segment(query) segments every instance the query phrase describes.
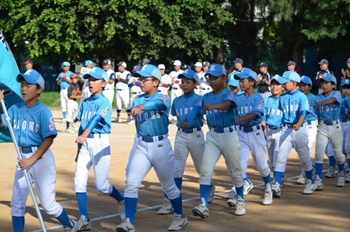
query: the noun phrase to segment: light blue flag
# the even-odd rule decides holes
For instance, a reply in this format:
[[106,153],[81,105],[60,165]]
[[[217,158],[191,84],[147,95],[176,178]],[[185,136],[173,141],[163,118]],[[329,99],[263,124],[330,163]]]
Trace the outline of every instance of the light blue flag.
[[[21,98],[20,88],[20,83],[16,81],[16,78],[19,73],[19,70],[11,50],[2,32],[0,30],[0,90],[5,90],[4,95],[5,93],[5,99],[4,99],[7,109],[12,105],[24,100]],[[4,128],[1,128],[0,135],[0,143],[7,142],[11,142],[12,140],[11,136],[8,130]],[[3,112],[1,106],[0,108],[0,114],[4,113]]]

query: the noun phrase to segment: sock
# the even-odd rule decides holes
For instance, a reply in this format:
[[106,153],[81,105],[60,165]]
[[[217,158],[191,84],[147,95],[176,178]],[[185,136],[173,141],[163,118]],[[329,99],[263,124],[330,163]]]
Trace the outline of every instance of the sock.
[[73,122],[74,123],[78,122],[79,121],[76,117]]
[[316,175],[316,180],[321,180],[322,182],[322,174],[323,164],[321,163],[315,163],[316,173],[317,177]]
[[284,173],[283,172],[275,171],[274,170],[275,182],[278,183],[280,186],[282,182],[282,177]]
[[87,194],[85,193],[76,193],[76,197],[78,204],[80,215],[84,215],[85,216],[87,220],[89,220],[88,213],[88,207]]
[[172,200],[170,200],[171,203],[174,209],[174,213],[179,215],[183,215],[181,216],[184,217],[182,203],[182,196],[180,192],[180,195],[176,198]]
[[70,122],[66,122],[66,129],[68,130],[70,126]]
[[66,116],[67,112],[65,110],[63,113],[62,111],[63,117],[63,119],[66,119]]
[[305,171],[305,175],[306,179],[313,181],[311,182],[314,183],[313,178],[313,169],[309,170],[311,171]]
[[18,216],[12,216],[12,223],[13,231],[16,232],[24,232],[24,228],[25,220],[24,216],[16,217]]
[[269,190],[270,192],[271,188],[271,182],[270,175],[265,176],[267,177],[263,177],[263,178],[265,185],[265,190]]
[[342,164],[338,164],[338,173],[340,173],[344,171],[344,163]]
[[131,224],[134,224],[134,217],[135,211],[137,206],[138,198],[130,198],[126,197],[124,198],[125,212],[125,216],[127,219],[128,217]]
[[62,212],[57,218],[63,226],[70,227],[68,228],[73,228],[72,223],[71,225],[71,221],[68,216],[64,208]]
[[248,177],[246,177],[244,178],[245,182],[246,182],[250,184],[251,184],[251,183]]
[[236,186],[236,191],[237,195],[241,197],[243,200],[244,198],[243,188],[244,184],[243,186],[239,187]]
[[119,202],[120,202],[124,200],[124,196],[113,186],[112,187],[112,194],[111,192],[110,196]]
[[204,198],[206,206],[208,206],[208,200],[209,196],[210,188],[211,185],[204,185],[200,184],[200,197],[203,198]]
[[334,168],[335,166],[336,161],[334,156],[327,157],[329,158],[329,166]]
[[174,178],[175,183],[179,190],[181,191],[182,185],[182,178]]

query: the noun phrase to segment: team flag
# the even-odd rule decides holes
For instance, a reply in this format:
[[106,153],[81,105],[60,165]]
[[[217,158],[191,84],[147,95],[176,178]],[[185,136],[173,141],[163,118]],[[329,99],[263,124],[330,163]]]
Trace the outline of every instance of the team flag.
[[[11,50],[2,32],[0,30],[0,90],[5,90],[4,94],[6,99],[4,99],[7,109],[12,105],[21,101],[23,101],[20,91],[20,84],[16,80],[17,75],[20,73],[17,65]],[[8,130],[3,127],[0,132],[0,143],[7,142],[11,142],[12,140],[11,136]],[[4,113],[0,106],[0,114]]]

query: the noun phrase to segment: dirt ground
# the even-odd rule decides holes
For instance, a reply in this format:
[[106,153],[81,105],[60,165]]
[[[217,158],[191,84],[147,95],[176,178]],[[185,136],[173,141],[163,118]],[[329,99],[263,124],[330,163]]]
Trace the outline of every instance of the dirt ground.
[[[294,151],[289,158],[286,175],[290,179],[283,186],[281,199],[274,199],[273,205],[265,206],[261,204],[264,191],[262,184],[262,179],[255,168],[251,158],[249,162],[248,176],[256,186],[246,198],[247,206],[245,215],[241,217],[234,216],[234,211],[227,206],[225,197],[231,186],[223,158],[217,164],[213,178],[216,188],[215,200],[209,205],[210,217],[204,220],[193,216],[191,212],[192,208],[198,205],[199,197],[198,175],[196,173],[191,159],[188,160],[185,172],[182,192],[184,201],[184,211],[190,221],[183,231],[292,231],[349,231],[348,224],[350,217],[349,184],[342,188],[336,187],[336,179],[324,179],[324,190],[308,196],[302,194],[303,186],[294,184],[296,177],[300,172],[300,164]],[[64,133],[65,124],[57,123],[58,135],[51,148],[55,156],[57,169],[57,200],[74,220],[80,216],[73,190],[73,180],[75,168],[74,160],[76,149],[75,139],[77,135]],[[159,216],[155,214],[163,201],[163,195],[156,174],[152,169],[140,186],[138,208],[135,218],[135,227],[137,232],[166,231],[172,220],[172,215]],[[125,169],[135,132],[134,126],[126,124],[124,119],[122,123],[113,123],[113,129],[110,138],[112,155],[111,157],[110,182],[123,192],[125,177]],[[90,175],[88,187],[89,213],[92,220],[92,231],[115,231],[115,227],[120,223],[116,203],[112,198],[98,193],[94,186],[93,171],[90,171]],[[10,205],[16,155],[13,144],[0,144],[0,187],[0,231],[11,231]],[[30,195],[27,200],[26,219],[25,231],[37,231],[41,229]],[[41,211],[48,231],[63,231],[56,219],[48,216],[45,212]],[[170,124],[170,139],[173,144],[177,126]],[[56,121],[60,120],[61,114],[59,110],[52,110]],[[325,160],[325,169],[327,166],[327,160]]]

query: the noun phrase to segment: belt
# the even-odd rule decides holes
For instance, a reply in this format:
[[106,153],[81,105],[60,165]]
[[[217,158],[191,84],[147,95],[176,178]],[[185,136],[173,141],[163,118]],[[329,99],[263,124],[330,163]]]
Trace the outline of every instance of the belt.
[[[286,126],[288,128],[293,128],[295,124],[291,124],[287,123],[288,124],[283,124],[283,126]],[[303,125],[302,123],[300,127],[304,126]]]
[[210,90],[212,88],[202,88],[202,87],[199,89],[204,90]]
[[347,122],[349,121],[345,118],[344,118],[340,121],[343,122]]
[[138,92],[132,92],[132,94],[138,94]]
[[172,89],[176,90],[180,89],[178,87],[173,87]]
[[33,152],[32,147],[20,147],[21,152],[24,154],[32,153]]
[[187,134],[192,133],[196,131],[201,131],[201,128],[181,128],[177,129],[180,130],[185,133]]
[[334,121],[328,120],[323,120],[322,122],[326,125],[328,126],[335,125],[339,124],[339,120]]
[[122,91],[124,89],[117,89],[117,91]]
[[61,87],[62,90],[64,90],[68,88]]
[[143,141],[148,143],[160,141],[164,139],[164,136],[142,136],[142,137],[140,136],[142,140]]
[[88,136],[88,138],[101,138],[101,134],[97,133],[90,133]]
[[217,133],[225,133],[229,132],[230,133],[234,131],[234,128],[232,127],[224,127],[226,128],[222,127],[213,127],[215,128],[210,128],[211,130]]
[[252,132],[260,129],[261,128],[260,125],[254,126],[243,126],[237,125],[236,127],[237,131],[238,129],[240,130],[244,129],[242,130],[247,133],[249,132]]
[[162,92],[162,90],[158,90],[158,92]]
[[307,121],[306,122],[309,126],[310,124],[311,126],[313,121]]
[[273,130],[277,130],[282,128],[282,125],[268,125],[268,129]]

